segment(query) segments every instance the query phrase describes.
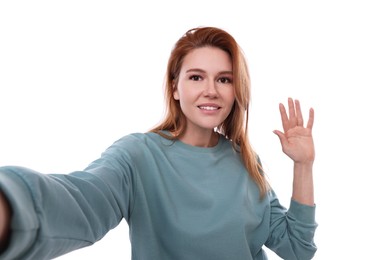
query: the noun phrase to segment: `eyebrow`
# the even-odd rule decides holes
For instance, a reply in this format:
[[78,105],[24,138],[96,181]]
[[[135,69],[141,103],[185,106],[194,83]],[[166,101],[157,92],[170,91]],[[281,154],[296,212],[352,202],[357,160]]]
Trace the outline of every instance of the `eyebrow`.
[[[197,68],[193,68],[188,70],[185,72],[187,73],[193,72],[206,73],[206,71],[202,69]],[[232,76],[233,72],[231,71],[221,71],[217,74],[221,75],[219,74],[231,74]]]

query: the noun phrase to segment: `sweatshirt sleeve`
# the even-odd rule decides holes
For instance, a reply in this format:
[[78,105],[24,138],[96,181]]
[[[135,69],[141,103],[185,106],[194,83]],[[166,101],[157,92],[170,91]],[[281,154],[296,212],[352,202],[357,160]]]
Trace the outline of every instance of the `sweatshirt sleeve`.
[[42,174],[27,168],[11,166],[0,167],[0,188],[9,200],[12,210],[11,234],[9,247],[0,255],[0,259],[51,259],[79,248],[90,245],[99,240],[110,230],[119,224],[123,217],[128,221],[133,201],[133,179],[131,166],[122,150],[122,144],[118,141],[103,153],[100,159],[96,160],[83,171],[79,171],[68,174]]
[[315,221],[315,206],[310,206],[299,203],[292,199],[288,210],[281,205],[277,197],[272,190],[270,193],[271,198],[270,203],[271,210],[270,223],[270,234],[268,239],[265,244],[269,248],[282,258],[288,260],[303,260],[312,259],[317,249],[317,248],[314,242],[314,236],[317,225]]

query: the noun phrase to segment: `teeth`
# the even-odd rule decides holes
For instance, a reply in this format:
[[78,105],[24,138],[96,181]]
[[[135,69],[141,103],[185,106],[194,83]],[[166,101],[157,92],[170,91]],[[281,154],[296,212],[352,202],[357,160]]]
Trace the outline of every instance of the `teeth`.
[[200,109],[207,110],[217,110],[218,108],[217,107],[205,106],[200,106]]

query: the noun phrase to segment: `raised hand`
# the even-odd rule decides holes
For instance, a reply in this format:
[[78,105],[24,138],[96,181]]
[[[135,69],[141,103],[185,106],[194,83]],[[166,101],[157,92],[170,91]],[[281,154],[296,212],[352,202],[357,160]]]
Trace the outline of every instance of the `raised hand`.
[[283,104],[279,104],[279,108],[284,132],[277,130],[272,131],[279,137],[281,143],[282,151],[292,159],[295,163],[299,163],[304,164],[313,163],[315,156],[315,152],[313,139],[312,134],[312,129],[314,121],[314,110],[311,108],[309,112],[309,116],[308,121],[306,127],[304,127],[304,122],[301,110],[300,103],[297,99],[294,102],[292,98],[288,98],[288,114]]

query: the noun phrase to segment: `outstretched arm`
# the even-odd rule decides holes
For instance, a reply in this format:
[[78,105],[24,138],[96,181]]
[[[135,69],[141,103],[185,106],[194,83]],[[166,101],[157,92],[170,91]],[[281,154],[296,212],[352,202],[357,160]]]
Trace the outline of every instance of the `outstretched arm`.
[[0,192],[0,252],[2,252],[5,248],[8,242],[9,238],[10,225],[11,211],[8,203],[5,197],[1,191]]
[[294,161],[294,169],[293,188],[292,199],[300,203],[312,206],[314,205],[314,199],[313,176],[312,172],[314,159],[315,159],[315,149],[312,134],[312,130],[314,119],[314,110],[311,108],[309,112],[309,118],[306,127],[304,127],[304,122],[299,101],[288,98],[288,114],[283,104],[279,104],[279,108],[283,127],[283,132],[276,130],[273,132],[279,137],[283,152]]

